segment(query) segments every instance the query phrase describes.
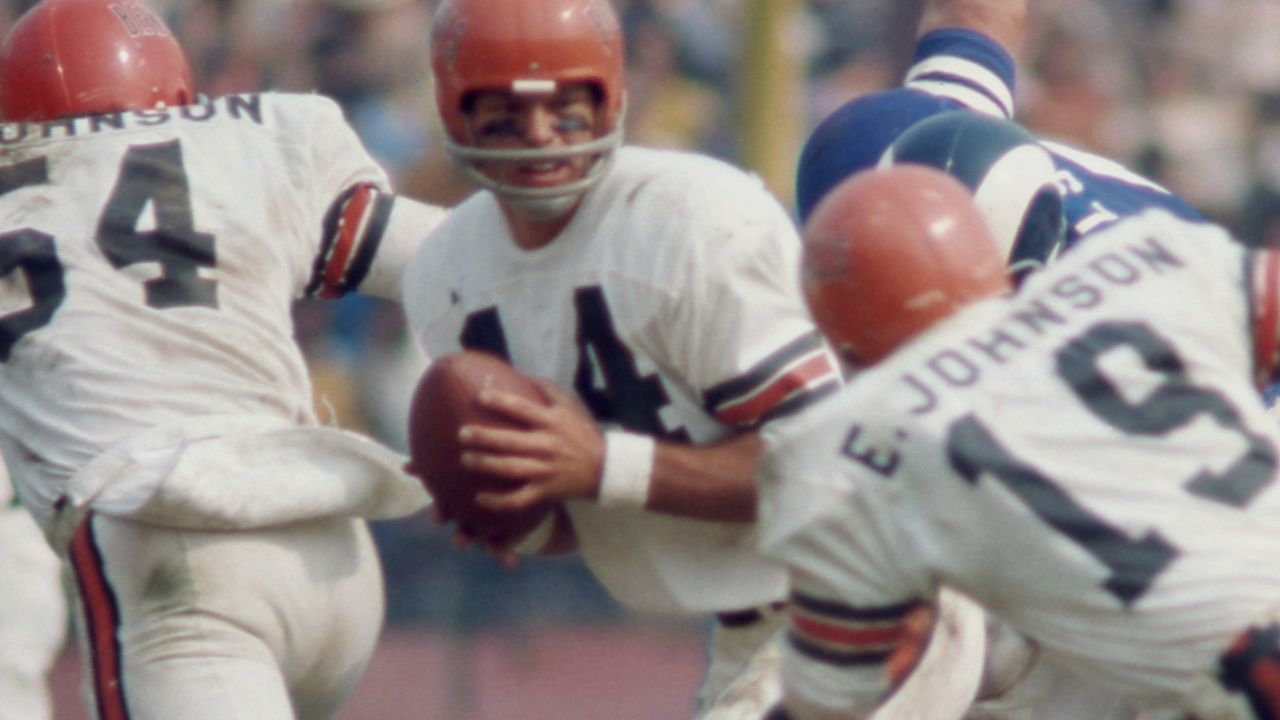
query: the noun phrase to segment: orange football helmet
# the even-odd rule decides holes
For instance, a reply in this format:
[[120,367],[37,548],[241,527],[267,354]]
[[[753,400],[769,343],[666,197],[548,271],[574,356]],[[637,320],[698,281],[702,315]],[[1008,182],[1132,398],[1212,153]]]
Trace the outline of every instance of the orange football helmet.
[[[567,208],[601,176],[614,149],[622,142],[625,99],[625,63],[621,25],[608,0],[444,0],[436,10],[431,39],[436,102],[446,132],[446,147],[475,181],[512,201],[531,207]],[[495,150],[469,146],[465,112],[468,97],[477,91],[542,92],[570,83],[588,83],[598,91],[600,128],[594,141],[573,146],[539,149]],[[557,187],[523,188],[493,180],[476,168],[476,163],[554,161],[587,155],[595,159],[586,177]]]
[[965,186],[946,173],[923,165],[905,164],[860,172],[843,181],[820,202],[805,225],[802,270],[803,291],[816,322],[832,343],[855,365],[873,365],[908,340],[967,304],[1011,290],[1002,252]]
[[185,55],[163,20],[138,0],[42,0],[18,19],[0,45],[0,119],[7,121],[42,121],[66,117],[187,104],[195,99],[191,74]]

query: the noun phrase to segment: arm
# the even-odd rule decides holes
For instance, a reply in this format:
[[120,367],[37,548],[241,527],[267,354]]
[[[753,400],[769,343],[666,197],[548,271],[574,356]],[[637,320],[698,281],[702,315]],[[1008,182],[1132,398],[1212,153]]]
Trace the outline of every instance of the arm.
[[1023,42],[1027,0],[929,0],[918,28],[918,39],[908,71],[901,86],[852,98],[820,122],[803,146],[796,172],[795,204],[800,220],[806,220],[821,198],[842,180],[859,171],[876,166],[886,149],[905,131],[919,121],[939,113],[964,108],[996,117],[1013,118],[1016,69],[1015,56]]
[[700,194],[679,223],[655,228],[655,233],[677,234],[676,249],[654,272],[661,274],[670,294],[682,300],[665,304],[653,323],[662,336],[651,344],[660,363],[673,371],[673,382],[695,390],[705,425],[718,424],[715,434],[707,432],[696,445],[618,431],[604,432],[575,396],[552,384],[546,388],[554,403],[548,407],[495,393],[492,407],[532,430],[465,429],[464,445],[474,442],[478,452],[463,456],[469,467],[527,482],[519,491],[484,498],[491,510],[519,509],[540,501],[572,499],[594,501],[605,507],[631,508],[704,521],[748,523],[756,518],[755,470],[760,453],[757,429],[817,401],[842,383],[837,361],[813,325],[798,287],[800,245],[791,218],[755,180],[740,172],[717,169],[707,176],[723,186]]
[[404,270],[420,245],[429,234],[446,217],[447,209],[440,206],[426,203],[398,194],[393,198],[380,241],[366,277],[358,287],[358,292],[397,302],[401,300],[401,280]]
[[445,209],[384,191],[372,182],[363,182],[350,187],[332,203],[324,219],[321,252],[305,292],[309,297],[336,298],[354,290],[385,299],[400,301],[402,271],[423,239],[446,215]]
[[478,501],[494,510],[519,510],[544,501],[580,499],[705,520],[725,522],[748,522],[755,519],[755,472],[761,446],[755,433],[745,433],[721,442],[697,446],[658,441],[628,433],[602,433],[574,397],[553,385],[545,384],[553,405],[541,406],[514,395],[495,392],[480,399],[488,407],[526,425],[530,430],[518,431],[471,425],[460,429],[460,439],[468,450],[461,460],[467,468],[526,481],[518,491],[479,496]]
[[736,522],[754,522],[756,513],[756,491],[754,479],[761,448],[760,439],[754,431],[718,443],[699,446],[656,443],[653,467],[644,509],[679,515],[687,508],[698,508],[702,519]]
[[975,603],[945,588],[935,603],[917,599],[887,606],[849,605],[825,588],[824,595],[813,595],[814,576],[792,572],[791,628],[784,651],[784,694],[779,709],[788,720],[845,720],[868,718],[930,717],[936,720],[960,720],[972,704],[982,677],[985,643],[984,613]]
[[[400,300],[400,277],[408,261],[427,234],[445,217],[446,209],[391,193],[386,173],[370,155],[334,100],[319,96],[281,95],[275,100],[281,104],[281,115],[298,127],[286,136],[303,152],[293,178],[300,186],[313,188],[301,231],[313,242],[307,243],[311,258],[310,276],[302,290],[308,297],[334,298],[357,291],[386,299]],[[301,133],[310,133],[304,137],[293,137]]]
[[946,28],[964,28],[979,32],[996,41],[1015,57],[1020,53],[1025,39],[1028,4],[1027,0],[928,0],[918,29],[918,36],[923,36],[935,30]]
[[[844,397],[765,430],[762,462],[759,550],[787,566],[790,598],[782,661],[783,713],[792,720],[928,717],[932,720],[956,720],[964,715],[979,688],[985,653],[985,624],[982,609],[959,594],[937,584],[929,565],[917,556],[920,526],[902,523],[899,514],[911,503],[899,494],[912,492],[899,484],[900,476],[889,482],[863,464],[850,462],[838,447],[850,406]],[[873,394],[856,397],[857,407],[876,400]]]

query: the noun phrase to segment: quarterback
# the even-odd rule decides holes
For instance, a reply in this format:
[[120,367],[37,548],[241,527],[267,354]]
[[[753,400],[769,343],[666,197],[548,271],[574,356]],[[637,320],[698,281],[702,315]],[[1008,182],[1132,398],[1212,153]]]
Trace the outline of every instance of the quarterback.
[[528,433],[463,428],[470,466],[525,481],[520,491],[487,497],[493,508],[519,508],[550,499],[567,505],[571,541],[599,580],[622,604],[639,611],[715,617],[710,663],[697,714],[720,718],[756,718],[776,697],[776,660],[785,578],[782,567],[755,552],[757,428],[807,406],[842,382],[836,361],[807,316],[797,283],[799,239],[787,213],[757,179],[718,160],[677,152],[620,147],[626,98],[622,36],[615,12],[605,0],[446,0],[436,12],[432,43],[438,105],[452,156],[484,190],[459,205],[423,245],[404,275],[404,301],[410,329],[430,357],[465,348],[489,351],[564,389],[551,409],[495,394],[493,407],[526,423]]

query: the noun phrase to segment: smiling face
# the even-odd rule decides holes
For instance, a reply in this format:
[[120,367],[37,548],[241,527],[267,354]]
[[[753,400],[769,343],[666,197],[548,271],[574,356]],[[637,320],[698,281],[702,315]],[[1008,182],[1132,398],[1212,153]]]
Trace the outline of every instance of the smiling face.
[[626,101],[625,60],[621,25],[610,0],[441,0],[433,18],[431,47],[436,103],[443,127],[443,145],[467,178],[494,194],[510,224],[531,229],[519,243],[537,245],[568,224],[587,192],[606,175],[622,139]]
[[[583,180],[597,157],[572,151],[574,147],[589,143],[598,137],[598,95],[587,83],[573,83],[558,87],[551,84],[542,92],[480,91],[469,98],[465,115],[472,146],[482,150],[505,151],[535,151],[477,162],[476,168],[495,183],[510,187],[534,189],[552,188]],[[557,151],[562,149],[571,150],[562,154]]]

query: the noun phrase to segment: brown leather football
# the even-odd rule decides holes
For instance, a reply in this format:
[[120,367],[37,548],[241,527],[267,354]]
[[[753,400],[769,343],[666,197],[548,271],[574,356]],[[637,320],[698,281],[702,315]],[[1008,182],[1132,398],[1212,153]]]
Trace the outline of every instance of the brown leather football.
[[467,424],[501,427],[519,427],[511,419],[483,408],[478,402],[479,393],[486,388],[509,392],[542,403],[550,401],[534,379],[521,373],[498,356],[476,351],[462,351],[440,357],[432,362],[419,381],[411,402],[409,420],[409,448],[413,469],[423,481],[427,490],[464,533],[499,546],[506,546],[519,541],[543,520],[552,507],[548,502],[521,512],[495,512],[476,506],[475,497],[477,491],[515,489],[520,484],[505,478],[465,470],[460,463],[461,450],[457,437],[459,428]]

